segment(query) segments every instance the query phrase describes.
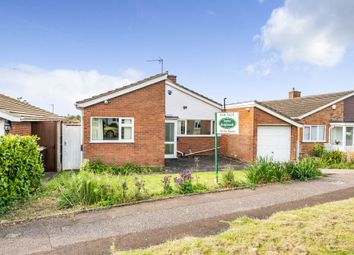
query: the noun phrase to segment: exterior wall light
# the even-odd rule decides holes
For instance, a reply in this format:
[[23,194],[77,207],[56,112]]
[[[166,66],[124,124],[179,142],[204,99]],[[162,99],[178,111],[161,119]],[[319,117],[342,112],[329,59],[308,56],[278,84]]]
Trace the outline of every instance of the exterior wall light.
[[12,125],[11,121],[7,120],[6,119],[4,126],[4,128],[5,134],[9,134],[9,133],[11,129]]
[[106,105],[110,102],[107,100],[105,100],[104,103]]
[[187,106],[183,106],[183,109],[186,110],[187,108]]
[[168,95],[172,95],[172,90],[168,90]]
[[337,109],[336,108],[336,104],[333,104],[332,107],[333,110]]

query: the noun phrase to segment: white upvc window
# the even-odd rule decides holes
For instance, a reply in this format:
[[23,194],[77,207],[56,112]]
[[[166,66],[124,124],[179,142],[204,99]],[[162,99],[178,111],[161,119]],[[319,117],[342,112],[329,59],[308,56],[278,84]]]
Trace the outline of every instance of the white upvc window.
[[303,142],[326,142],[326,126],[324,125],[305,125],[303,129]]
[[177,125],[177,135],[180,136],[212,136],[214,133],[214,121],[212,120],[205,120],[201,119],[197,120],[193,119],[188,119],[186,120],[178,120]]
[[126,117],[91,117],[91,143],[134,143],[134,118]]

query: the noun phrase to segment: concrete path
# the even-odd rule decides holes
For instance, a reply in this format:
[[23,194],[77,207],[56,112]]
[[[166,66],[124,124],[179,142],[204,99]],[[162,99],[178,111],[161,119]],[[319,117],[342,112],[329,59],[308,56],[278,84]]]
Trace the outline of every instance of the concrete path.
[[31,254],[35,253],[52,254],[109,254],[109,248],[113,241],[118,249],[127,249],[148,246],[172,239],[180,238],[187,235],[193,235],[202,236],[216,233],[227,228],[226,223],[220,223],[220,220],[230,220],[242,215],[247,215],[255,217],[266,217],[276,211],[293,209],[324,202],[354,197],[354,171],[336,170],[325,170],[329,175],[319,180],[307,182],[296,182],[289,184],[276,184],[258,188],[254,190],[249,189],[191,196],[135,205],[79,214],[74,216],[38,220],[14,225],[0,226],[0,254]]

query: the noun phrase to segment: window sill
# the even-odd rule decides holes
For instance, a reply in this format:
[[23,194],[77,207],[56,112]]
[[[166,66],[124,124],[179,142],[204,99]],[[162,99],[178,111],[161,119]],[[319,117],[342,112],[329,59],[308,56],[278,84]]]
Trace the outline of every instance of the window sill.
[[136,141],[133,140],[123,141],[114,141],[105,140],[101,141],[90,141],[90,144],[132,144]]

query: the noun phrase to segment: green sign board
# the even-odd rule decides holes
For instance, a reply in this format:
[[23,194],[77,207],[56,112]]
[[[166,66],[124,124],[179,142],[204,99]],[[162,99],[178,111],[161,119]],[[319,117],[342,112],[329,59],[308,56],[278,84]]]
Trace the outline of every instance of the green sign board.
[[219,121],[219,125],[221,128],[228,129],[234,128],[236,125],[236,120],[232,118],[228,117],[225,117],[220,120]]

